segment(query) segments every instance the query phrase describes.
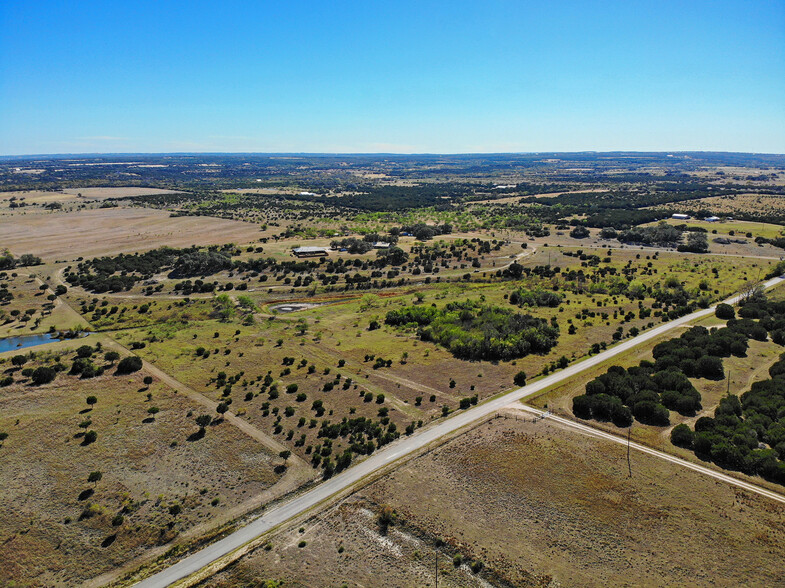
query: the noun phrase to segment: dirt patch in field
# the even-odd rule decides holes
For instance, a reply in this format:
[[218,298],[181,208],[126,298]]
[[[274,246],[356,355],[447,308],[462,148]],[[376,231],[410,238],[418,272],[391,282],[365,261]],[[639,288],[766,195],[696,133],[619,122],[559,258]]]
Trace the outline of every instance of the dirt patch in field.
[[3,236],[2,245],[15,254],[32,253],[50,261],[64,259],[71,261],[79,256],[88,257],[149,250],[161,246],[186,247],[194,244],[205,245],[233,242],[238,243],[257,241],[262,234],[258,225],[238,221],[198,216],[171,217],[168,211],[137,208],[111,208],[87,210],[67,213],[63,212],[5,216],[0,217],[0,232]]
[[[502,418],[494,420],[415,460],[303,525],[271,537],[269,550],[259,549],[210,581],[209,586],[235,586],[250,579],[280,579],[288,586],[336,585],[361,586],[433,586],[437,540],[444,543],[439,549],[439,586],[559,586],[780,585],[781,559],[785,543],[785,507],[649,455],[632,454],[633,478],[628,477],[625,447],[584,435],[548,421],[526,422]],[[383,535],[377,518],[383,504],[396,511],[396,520]],[[467,562],[482,561],[484,565],[479,575],[453,565],[453,556],[460,554]]]

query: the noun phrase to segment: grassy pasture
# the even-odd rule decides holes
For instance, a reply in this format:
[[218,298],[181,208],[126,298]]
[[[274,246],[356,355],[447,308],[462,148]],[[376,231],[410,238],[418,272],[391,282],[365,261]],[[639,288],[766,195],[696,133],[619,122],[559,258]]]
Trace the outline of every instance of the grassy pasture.
[[[675,219],[667,219],[665,222],[672,225],[685,225],[689,227],[697,227],[706,229],[709,233],[708,236],[710,240],[715,236],[712,233],[713,229],[717,231],[717,235],[727,236],[731,230],[735,233],[735,237],[744,237],[747,233],[751,233],[753,239],[758,236],[770,239],[782,236],[785,227],[777,224],[748,221],[733,220],[721,221],[712,223],[703,221],[693,220],[682,221]],[[657,223],[651,223],[647,226],[652,226]]]
[[[785,210],[785,203],[782,196],[750,193],[711,197],[690,201],[691,207],[704,208],[711,211],[716,215],[732,216],[742,213],[759,213],[782,214]],[[781,178],[778,183],[784,183]]]
[[[528,278],[520,282],[437,282],[388,291],[382,296],[362,292],[334,293],[332,297],[298,298],[317,306],[292,313],[276,313],[274,307],[282,301],[265,292],[245,292],[261,308],[253,324],[243,324],[240,314],[227,323],[210,317],[213,301],[206,299],[193,300],[186,306],[167,298],[131,296],[119,301],[108,296],[106,306],[101,300],[95,308],[107,310],[117,305],[119,311],[94,320],[93,310],[85,315],[97,329],[114,330],[113,336],[125,346],[145,342],[137,352],[165,371],[217,402],[231,400],[231,408],[262,430],[271,433],[306,460],[310,449],[323,442],[317,435],[322,419],[338,422],[345,418],[381,419],[380,407],[400,433],[409,425],[441,417],[443,405],[455,411],[462,397],[487,398],[512,387],[513,375],[523,369],[531,378],[551,369],[563,355],[570,361],[586,356],[594,342],[613,344],[615,331],[621,326],[624,338],[633,331],[661,323],[660,317],[638,317],[640,309],[651,305],[650,299],[639,302],[605,293],[567,292],[561,308],[516,308],[506,298],[518,286],[564,289],[565,284],[559,276],[552,279]],[[458,360],[442,347],[419,339],[414,331],[384,325],[386,312],[417,302],[415,292],[423,297],[420,304],[441,306],[470,299],[558,321],[561,333],[558,345],[547,355],[532,355],[510,362]],[[634,278],[649,286],[660,283],[667,277],[677,279],[688,290],[704,293],[710,300],[720,299],[762,272],[768,261],[704,257],[685,257],[674,254],[613,250],[603,267],[639,268]],[[562,274],[572,270],[593,271],[579,257],[564,255],[577,250],[556,248],[538,250],[525,264],[550,264],[562,268]],[[220,371],[237,378],[229,391],[216,380]],[[270,398],[270,387],[262,384],[268,372],[278,390],[277,398]],[[325,412],[318,417],[311,404],[321,401]],[[346,448],[348,441],[336,440],[334,454]],[[297,391],[288,395],[285,391],[288,385],[297,384]],[[292,366],[283,365],[286,357],[295,358]],[[373,367],[379,358],[391,365]],[[384,403],[376,405],[377,395],[384,394]],[[138,313],[143,304],[148,307],[144,314]],[[371,402],[365,402],[365,394],[372,394]],[[374,320],[381,328],[369,329]],[[196,355],[200,346],[206,353]]]
[[[118,331],[113,335],[126,346],[144,341],[146,346],[138,352],[150,361],[216,401],[232,400],[231,407],[261,429],[276,435],[302,457],[308,458],[307,448],[319,445],[318,428],[310,427],[311,419],[339,422],[343,418],[365,417],[377,419],[379,408],[387,407],[390,419],[401,432],[409,423],[439,418],[443,405],[455,410],[461,398],[477,395],[481,399],[512,387],[512,376],[521,368],[533,377],[564,354],[569,359],[584,357],[593,341],[613,341],[611,336],[618,326],[645,328],[653,320],[636,318],[622,323],[624,313],[637,311],[637,303],[603,294],[568,294],[563,308],[522,309],[544,319],[556,318],[562,327],[559,345],[550,354],[529,356],[512,362],[461,361],[436,344],[420,341],[413,333],[383,325],[386,312],[415,302],[414,290],[385,296],[363,295],[289,314],[258,314],[255,326],[207,319],[208,301],[195,301],[188,307],[191,321],[186,323],[172,309],[172,301],[151,298],[123,301],[128,309],[147,301],[151,308],[142,320],[135,311],[126,313],[134,321],[150,321],[143,326]],[[422,304],[444,304],[469,298],[514,309],[505,298],[515,285],[511,282],[482,284],[460,283],[433,284],[420,290],[424,296]],[[713,266],[690,262],[674,265],[672,273],[694,288]],[[229,377],[242,372],[227,397],[224,385],[215,384],[218,373],[223,371]],[[585,309],[610,314],[604,322],[599,317],[576,319],[570,309]],[[269,373],[278,389],[278,398],[271,398],[261,381]],[[626,252],[613,262],[624,266],[637,255]],[[311,406],[315,399],[323,403],[325,414],[318,418]],[[743,280],[743,265],[722,269]],[[391,362],[390,367],[372,367],[377,357]],[[565,269],[580,263],[576,258],[564,257]],[[297,393],[285,394],[288,384],[297,384]],[[284,357],[295,358],[294,366],[284,366]],[[376,395],[385,394],[384,404],[376,405]],[[382,324],[380,329],[368,330],[373,320]],[[365,402],[361,394],[372,393],[373,401]],[[197,357],[195,353],[200,346],[208,353]],[[290,416],[281,416],[288,406],[294,410]],[[323,390],[329,382],[336,382],[332,391]],[[347,445],[337,442],[334,451],[339,451]],[[576,326],[576,333],[568,333],[568,324]],[[343,385],[349,377],[353,381],[345,391]],[[263,305],[262,295],[251,294]],[[298,401],[296,395],[305,393],[305,398]],[[263,310],[270,313],[270,303]]]
[[[59,329],[68,329],[77,326],[81,321],[70,312],[68,308],[56,301],[50,301],[46,298],[52,292],[40,289],[39,281],[27,274],[18,273],[14,278],[11,272],[6,272],[7,279],[0,278],[0,284],[6,284],[10,293],[14,296],[13,300],[0,305],[0,338],[35,333],[45,333],[53,326]],[[37,273],[38,267],[20,269],[32,273]],[[20,311],[17,316],[12,315],[13,311]],[[30,320],[22,320],[26,315]],[[36,311],[28,315],[28,311]]]
[[[87,380],[61,372],[52,383],[35,388],[14,372],[17,383],[0,388],[0,430],[9,435],[0,448],[0,476],[4,481],[0,493],[3,502],[15,507],[1,510],[0,584],[10,585],[23,579],[34,579],[34,585],[76,585],[120,565],[199,526],[203,527],[275,483],[279,477],[272,469],[281,461],[267,453],[257,442],[226,423],[210,426],[204,438],[194,441],[187,440],[198,428],[194,421],[201,408],[156,380],[149,387],[143,384],[144,372],[118,377],[107,374]],[[25,367],[51,362],[51,352],[39,352]],[[84,435],[87,430],[97,431],[97,441],[84,445]],[[89,484],[87,476],[96,470],[102,473],[101,481]],[[73,352],[62,355],[61,362],[69,364]],[[97,404],[86,404],[87,396],[96,396]],[[152,406],[159,410],[154,415],[148,411]]]

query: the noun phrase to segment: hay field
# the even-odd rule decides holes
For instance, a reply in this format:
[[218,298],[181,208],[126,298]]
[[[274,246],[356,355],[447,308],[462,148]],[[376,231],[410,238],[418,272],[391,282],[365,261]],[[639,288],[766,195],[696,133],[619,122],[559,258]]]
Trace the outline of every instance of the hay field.
[[107,208],[69,212],[0,216],[0,246],[8,249],[16,255],[31,253],[42,257],[45,261],[62,260],[71,261],[80,256],[88,257],[150,250],[165,245],[176,247],[186,247],[194,244],[205,245],[231,242],[242,243],[257,241],[262,235],[259,225],[244,222],[210,217],[185,216],[172,218],[167,211],[138,208]]

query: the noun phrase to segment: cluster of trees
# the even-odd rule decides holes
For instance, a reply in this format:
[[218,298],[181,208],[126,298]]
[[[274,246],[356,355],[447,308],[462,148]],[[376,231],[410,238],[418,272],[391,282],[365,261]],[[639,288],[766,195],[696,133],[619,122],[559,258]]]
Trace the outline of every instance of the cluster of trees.
[[733,356],[745,357],[748,346],[748,326],[737,321],[730,321],[726,327],[709,331],[704,327],[693,327],[681,336],[658,344],[653,348],[653,355],[658,369],[676,368],[689,377],[700,377],[710,379],[723,379],[724,373],[721,358]]
[[785,484],[785,353],[769,370],[770,379],[753,383],[750,390],[740,397],[729,395],[721,400],[712,417],[701,417],[696,421],[694,430],[684,424],[679,425],[671,431],[671,440],[674,444],[693,450],[698,457],[712,461],[721,467],[763,477],[779,484]]
[[785,302],[779,301],[767,301],[759,291],[754,291],[752,297],[740,307],[738,313],[739,319],[728,321],[728,326],[745,333],[751,338],[762,341],[766,339],[766,332],[770,333],[772,341],[780,345],[785,344]]
[[0,255],[0,270],[9,270],[18,267],[24,267],[38,265],[42,263],[41,258],[31,254],[24,254],[17,258],[15,258],[6,248]]
[[521,307],[525,306],[538,307],[550,307],[555,308],[559,306],[563,299],[562,295],[554,291],[537,288],[533,290],[528,290],[523,287],[512,292],[509,296],[509,300],[511,304]]
[[352,254],[365,254],[373,249],[374,243],[379,242],[385,242],[393,245],[397,243],[398,239],[397,235],[392,233],[388,235],[383,235],[376,233],[370,233],[365,235],[361,238],[351,237],[332,241],[330,246],[334,249],[344,249]]
[[231,269],[233,266],[232,260],[229,255],[215,250],[201,251],[197,250],[181,254],[174,263],[169,277],[188,277],[212,275],[219,272]]
[[523,357],[531,353],[546,353],[556,345],[560,330],[555,321],[548,322],[543,319],[517,313],[503,308],[467,301],[460,303],[451,303],[442,308],[414,306],[388,312],[385,321],[389,325],[418,327],[418,334],[422,340],[437,342],[459,358],[473,360],[508,360]]
[[664,222],[661,222],[656,225],[648,227],[635,227],[621,232],[617,235],[617,239],[623,243],[638,243],[648,245],[671,246],[676,246],[681,242],[682,236],[682,231],[676,227]]
[[642,361],[639,366],[626,369],[613,365],[607,372],[586,384],[586,393],[573,399],[573,412],[579,418],[613,422],[620,427],[629,426],[634,418],[643,423],[656,426],[666,426],[670,423],[669,409],[686,416],[692,416],[701,409],[701,397],[688,378],[695,377],[721,379],[725,376],[721,357],[746,355],[749,325],[741,321],[730,321],[728,327],[710,331],[703,327],[694,327],[679,337],[658,344],[653,350],[654,362]]
[[216,282],[205,282],[199,279],[197,279],[192,282],[189,280],[185,280],[174,284],[173,289],[176,292],[181,292],[183,295],[188,296],[193,293],[207,293],[215,291],[218,285]]
[[[408,209],[435,206],[442,208],[447,207],[452,201],[457,200],[469,195],[474,191],[467,185],[450,183],[446,184],[424,183],[413,186],[378,185],[356,186],[354,190],[361,193],[341,194],[339,198],[330,198],[330,204],[336,204],[336,200],[341,206],[360,210],[380,212],[385,211],[397,211]],[[326,200],[323,196],[302,194],[291,198],[315,202],[321,202]]]
[[685,243],[678,245],[677,250],[681,252],[704,253],[708,251],[708,240],[706,234],[702,232],[697,232],[693,231],[688,234]]
[[[119,359],[119,353],[112,351],[106,352],[103,357],[108,365],[98,365],[94,363],[95,355],[101,351],[102,347],[99,342],[95,347],[88,345],[82,345],[77,349],[70,368],[62,361],[60,355],[55,355],[51,364],[34,367],[24,367],[36,354],[19,354],[11,357],[11,364],[16,368],[22,368],[22,376],[29,378],[32,385],[37,386],[47,384],[55,380],[58,373],[68,370],[68,374],[85,379],[100,376]],[[129,356],[120,361],[115,372],[119,375],[134,373],[142,368],[142,360],[135,356]],[[14,382],[13,376],[7,376],[0,385],[8,385]]]
[[194,247],[183,249],[164,247],[143,253],[125,254],[96,258],[80,262],[74,271],[66,271],[65,278],[68,282],[94,292],[116,292],[131,289],[137,282],[148,280],[161,271],[171,269],[170,277],[187,277],[199,275],[210,275],[233,267],[231,256],[239,253],[232,243],[221,247],[211,245],[206,252]]
[[646,183],[647,190],[638,190],[622,187],[600,193],[566,193],[553,197],[523,197],[520,202],[528,205],[528,213],[545,222],[553,223],[579,215],[584,216],[583,220],[571,223],[597,228],[611,227],[622,232],[634,226],[659,220],[677,210],[648,208],[656,206],[679,203],[682,208],[686,202],[712,196],[733,195],[741,192],[740,188],[730,186],[718,190],[688,176],[674,174],[664,180],[655,182],[646,174],[619,174],[613,176],[616,182]]
[[590,237],[590,231],[585,227],[581,225],[577,225],[569,233],[571,237],[580,239]]
[[608,371],[586,385],[586,394],[573,399],[573,412],[578,418],[611,421],[619,427],[626,427],[632,424],[634,418],[643,423],[658,426],[665,426],[669,424],[669,408],[689,416],[701,409],[700,395],[685,375],[677,369],[657,371],[656,366],[649,364],[626,369],[619,366],[612,366]]
[[779,248],[785,249],[785,237],[776,237],[771,239],[760,236],[755,238],[755,243],[763,244],[767,243]]
[[[420,241],[427,241],[438,235],[448,234],[452,233],[452,225],[446,223],[439,225],[429,225],[422,223],[418,223],[411,225],[404,225],[399,230],[400,233],[407,233],[413,236]],[[391,230],[394,234],[395,229]]]
[[378,267],[384,267],[388,265],[395,266],[400,266],[405,264],[409,258],[408,254],[402,249],[398,247],[391,247],[387,249],[380,249],[377,253],[377,259],[375,265]]
[[562,272],[560,267],[543,266],[525,267],[517,262],[514,262],[502,270],[497,270],[496,276],[501,277],[515,279],[521,279],[524,275],[528,277],[535,276],[542,278],[551,278]]
[[149,279],[155,274],[172,265],[179,256],[192,250],[181,250],[165,247],[140,254],[121,254],[117,256],[106,256],[80,262],[74,271],[66,271],[65,278],[68,283],[98,293],[110,291],[115,292],[131,289],[138,281]]

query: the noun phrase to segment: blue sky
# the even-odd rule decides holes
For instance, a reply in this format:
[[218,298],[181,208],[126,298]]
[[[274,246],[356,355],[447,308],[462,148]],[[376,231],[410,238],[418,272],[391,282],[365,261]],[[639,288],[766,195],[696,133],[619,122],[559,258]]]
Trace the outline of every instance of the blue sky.
[[785,2],[747,1],[477,1],[315,2],[287,1],[157,2],[0,0],[0,154],[204,151],[310,152],[485,152],[612,150],[711,150],[785,153]]

